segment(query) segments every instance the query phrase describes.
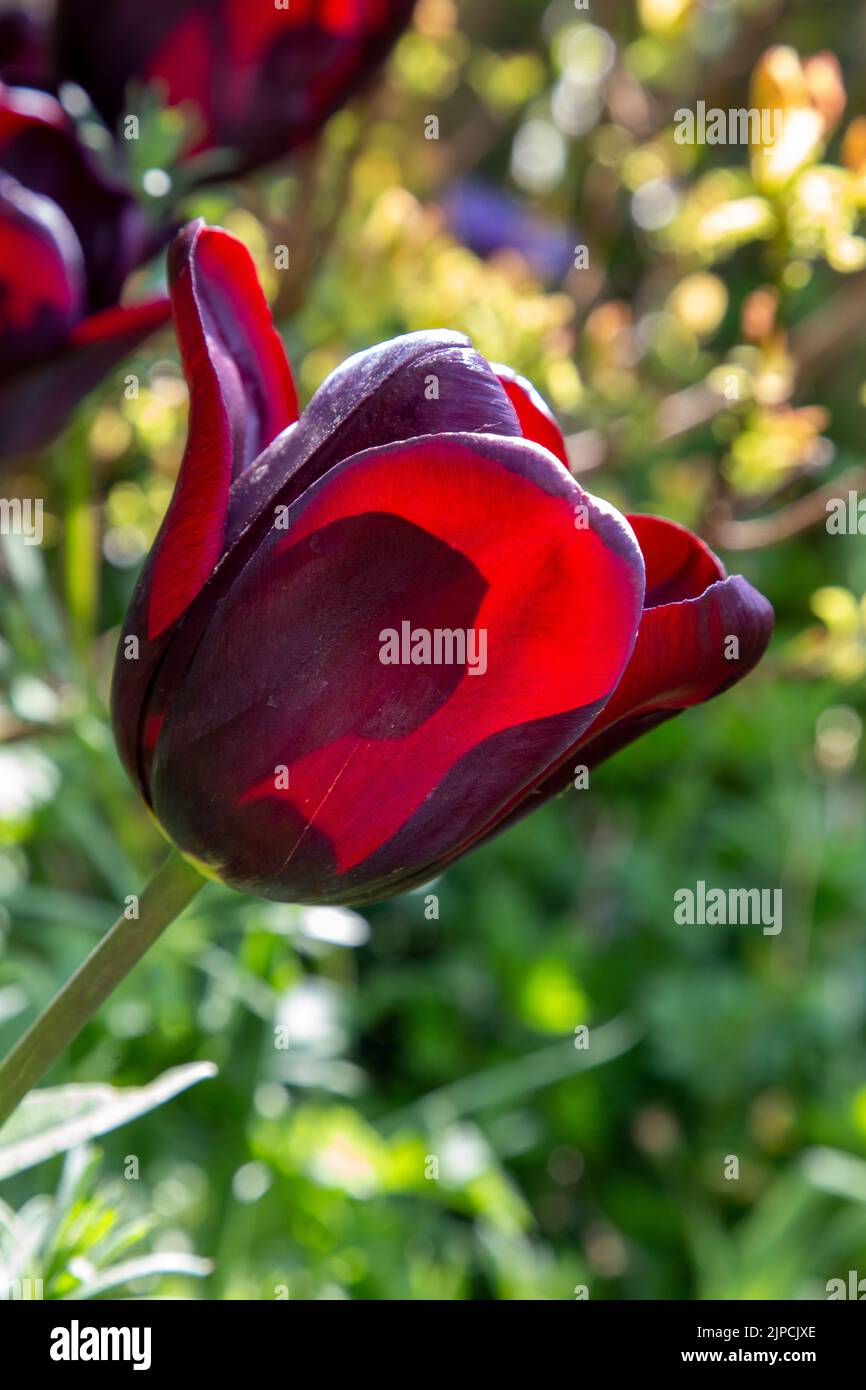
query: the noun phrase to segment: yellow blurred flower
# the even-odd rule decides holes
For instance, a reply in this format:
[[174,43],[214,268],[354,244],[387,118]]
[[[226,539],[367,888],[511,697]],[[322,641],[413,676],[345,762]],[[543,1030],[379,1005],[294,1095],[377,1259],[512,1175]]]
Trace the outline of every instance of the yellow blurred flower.
[[847,274],[862,269],[866,263],[866,242],[854,234],[860,219],[861,211],[856,178],[847,170],[828,165],[821,165],[804,171],[796,181],[787,205],[788,234],[797,257],[813,258],[822,254],[834,269]]
[[751,151],[752,172],[757,187],[764,192],[778,192],[798,172],[822,154],[826,143],[842,116],[847,100],[838,59],[831,52],[822,52],[802,61],[793,47],[775,45],[764,53],[754,69],[751,88],[751,104],[758,109],[781,113],[780,129],[773,144],[753,144]]
[[754,291],[746,297],[742,309],[741,316],[742,330],[745,338],[752,342],[760,343],[769,338],[775,328],[779,299],[779,292],[775,287],[767,286]]
[[823,627],[807,629],[791,645],[791,653],[797,665],[813,674],[826,675],[841,682],[860,682],[866,673],[866,599],[857,600],[854,594],[842,586],[826,586],[815,591],[811,600],[811,607]]
[[847,128],[842,142],[841,155],[842,163],[852,176],[854,197],[861,208],[866,207],[866,117],[861,116],[854,119]]
[[847,128],[843,140],[841,154],[843,164],[856,175],[866,175],[866,116],[859,116],[854,119]]
[[727,310],[729,297],[725,285],[718,276],[705,272],[696,272],[683,278],[668,297],[668,307],[679,323],[699,339],[708,338],[717,330]]
[[701,177],[687,192],[673,221],[658,234],[659,240],[666,249],[687,262],[697,260],[708,265],[728,257],[741,246],[757,240],[767,240],[776,233],[778,218],[769,200],[754,195],[752,180],[745,169],[726,168],[713,171]]
[[713,250],[716,255],[732,252],[739,245],[754,239],[770,237],[775,229],[775,220],[769,205],[762,198],[750,197],[724,203],[708,212],[700,219],[697,229],[699,245]]
[[[828,424],[828,414],[822,407],[774,408],[760,404],[750,412],[745,427],[733,443],[723,466],[724,475],[742,495],[758,495],[778,487],[794,473],[812,463],[819,448],[819,437]],[[760,390],[765,399],[773,393],[762,386],[762,378],[759,373],[753,380],[753,388],[756,398]],[[783,394],[790,386],[783,381],[777,394]]]
[[102,461],[110,462],[119,458],[129,447],[133,438],[133,431],[129,422],[119,410],[113,407],[104,406],[96,413],[89,431],[88,441],[93,454]]
[[695,7],[694,0],[639,0],[639,15],[643,27],[651,33],[669,34],[680,30],[691,15]]

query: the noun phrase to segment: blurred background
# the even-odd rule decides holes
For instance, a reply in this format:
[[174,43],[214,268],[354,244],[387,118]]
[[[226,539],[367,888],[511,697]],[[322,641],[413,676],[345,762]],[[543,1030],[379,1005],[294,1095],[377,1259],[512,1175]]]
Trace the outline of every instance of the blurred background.
[[[210,1060],[220,1071],[170,1099],[148,1092],[140,1115],[89,1144],[23,1168],[0,1138],[0,1277],[42,1277],[44,1295],[326,1299],[825,1298],[827,1281],[866,1271],[866,980],[863,723],[866,664],[866,552],[862,535],[827,533],[827,500],[866,489],[866,119],[866,7],[853,0],[594,0],[583,10],[569,0],[423,0],[376,89],[331,120],[318,147],[242,181],[191,193],[181,210],[230,228],[255,255],[305,399],[346,354],[396,334],[436,326],[466,331],[481,352],[528,375],[559,414],[580,482],[625,510],[652,510],[692,526],[776,605],[777,634],[768,659],[743,687],[662,727],[594,774],[590,793],[570,793],[450,870],[434,885],[364,912],[265,905],[210,884],[83,1033],[49,1081],[145,1087],[176,1066]],[[161,860],[163,845],[119,767],[104,711],[113,647],[134,580],[163,514],[184,446],[187,399],[172,332],[164,332],[105,381],[47,457],[18,464],[4,494],[46,498],[44,545],[3,538],[0,640],[0,1052],[5,1052]],[[765,105],[795,114],[792,137],[774,151],[678,144],[676,111]],[[784,929],[675,925],[672,895],[700,879],[713,886],[783,888]],[[135,154],[143,180],[177,135],[155,102]],[[274,247],[291,246],[289,270],[275,270]],[[159,263],[132,290],[159,283]]]

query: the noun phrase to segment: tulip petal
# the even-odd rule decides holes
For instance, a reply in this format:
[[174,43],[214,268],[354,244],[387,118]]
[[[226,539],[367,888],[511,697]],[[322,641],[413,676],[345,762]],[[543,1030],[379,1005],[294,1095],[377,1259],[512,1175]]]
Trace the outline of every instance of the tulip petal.
[[286,505],[335,464],[363,450],[428,434],[475,432],[519,437],[520,427],[514,410],[492,369],[464,335],[447,331],[426,331],[404,335],[350,357],[328,376],[311,399],[297,427],[276,441],[252,469],[247,471],[233,484],[226,544],[227,550],[254,518],[270,511],[264,518],[265,530],[272,524],[274,504]]
[[75,406],[125,357],[134,350],[155,330],[168,322],[170,311],[169,300],[161,298],[136,305],[105,310],[78,323],[58,351],[28,367],[5,375],[0,383],[0,459],[43,448],[62,429]]
[[69,120],[61,104],[49,93],[36,89],[9,86],[0,80],[0,162],[5,168],[5,156],[8,149],[20,135],[27,133],[35,127],[66,131],[69,127]]
[[115,304],[129,271],[150,254],[151,240],[145,218],[128,189],[105,175],[90,151],[80,143],[74,125],[58,101],[46,92],[12,87],[0,83],[0,168],[19,180],[22,185],[56,204],[74,229],[84,255],[87,278],[86,310],[94,312]]
[[773,630],[773,611],[769,602],[740,575],[713,582],[701,596],[645,610],[632,658],[614,696],[585,737],[580,760],[591,767],[633,740],[643,730],[640,723],[648,718],[664,718],[715,697],[745,677],[756,666],[766,651]]
[[512,369],[497,363],[493,367],[517,414],[523,436],[545,447],[558,458],[569,469],[570,463],[565,440],[552,412],[540,394],[527,379],[516,374]]
[[[749,674],[763,657],[773,631],[773,611],[769,602],[740,575],[712,582],[702,594],[648,608],[644,612],[634,650],[621,682],[599,716],[556,768],[547,775],[526,799],[516,799],[506,816],[487,829],[489,835],[501,831],[571,785],[576,765],[591,768],[678,713],[717,696]],[[648,585],[663,574],[656,555],[656,568],[646,552]],[[635,517],[636,533],[643,544],[650,530],[644,523],[652,519]],[[676,531],[671,523],[659,522],[662,527]],[[705,549],[696,537],[694,550]],[[714,568],[722,568],[709,551]]]
[[12,177],[0,174],[0,368],[5,373],[55,349],[63,342],[84,309],[86,290],[83,254],[73,228],[55,203],[24,188]]
[[[228,881],[279,900],[350,900],[375,888],[380,897],[401,890],[412,873],[475,835],[521,786],[530,785],[579,738],[611,695],[631,652],[643,600],[643,567],[634,537],[622,516],[588,496],[546,451],[527,441],[468,434],[424,438],[361,453],[333,468],[292,505],[287,530],[274,527],[214,610],[157,736],[151,788],[155,814],[182,850],[206,862]],[[382,663],[383,638],[411,632],[474,632],[479,660],[431,662]],[[288,773],[286,790],[275,779],[282,767]],[[590,523],[575,527],[577,507]]]
[[147,603],[147,636],[152,641],[174,624],[209,578],[223,550],[231,482],[297,415],[297,396],[280,338],[274,329],[251,257],[241,243],[223,231],[194,222],[175,239],[169,257],[172,303],[185,374],[191,390],[188,441],[175,492],[152,554]]
[[665,519],[650,515],[630,514],[628,519],[636,535],[645,561],[647,577],[645,607],[650,608],[701,596],[710,585],[725,577],[725,567],[702,540],[684,527]]

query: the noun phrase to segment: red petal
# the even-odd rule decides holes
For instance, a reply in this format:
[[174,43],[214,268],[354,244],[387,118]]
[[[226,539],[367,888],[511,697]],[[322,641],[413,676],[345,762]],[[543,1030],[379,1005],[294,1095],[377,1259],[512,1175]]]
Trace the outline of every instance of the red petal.
[[[720,578],[724,573],[721,563],[697,537],[671,522],[648,516],[628,517],[640,543],[646,566],[647,587],[646,604],[634,650],[620,683],[600,714],[565,756],[528,796],[518,798],[477,840],[499,832],[572,784],[575,766],[595,766],[680,711],[712,698],[744,678],[761,661],[772,634],[773,612],[770,603],[740,576]],[[737,656],[728,638],[737,638]],[[672,601],[659,602],[659,596],[669,594]]]
[[86,306],[86,281],[82,251],[71,224],[56,204],[22,187],[16,180],[0,173],[0,368],[7,372],[49,354],[62,344]]
[[194,223],[177,236],[169,255],[172,303],[184,370],[190,389],[188,442],[173,498],[154,548],[147,622],[148,637],[153,640],[175,623],[206,582],[222,552],[231,482],[297,415],[297,396],[279,335],[274,329],[251,257],[241,243],[221,230]]
[[148,335],[168,321],[170,309],[168,299],[158,299],[130,307],[105,310],[78,323],[64,344],[48,358],[4,377],[0,385],[0,458],[42,448],[61,430],[75,406],[128,354],[134,350]]
[[21,134],[35,127],[43,127],[64,131],[68,129],[69,119],[60,103],[48,93],[28,88],[11,87],[0,81],[0,155],[7,144]]
[[524,437],[541,445],[555,455],[569,469],[570,463],[564,437],[551,410],[539,393],[526,378],[519,376],[506,366],[491,364],[515,409]]
[[129,271],[149,254],[152,238],[143,212],[120,177],[111,175],[87,146],[80,141],[76,127],[59,102],[44,92],[0,85],[0,167],[22,184],[56,206],[72,226],[83,254],[86,276],[84,312],[95,312],[116,303]]
[[133,339],[137,342],[169,321],[171,312],[170,301],[163,296],[128,306],[114,306],[94,314],[77,324],[71,336],[71,343],[78,347],[95,346]]
[[725,569],[721,562],[699,537],[676,523],[651,515],[629,515],[628,519],[638,539],[646,566],[647,586],[645,607],[649,608],[700,596],[711,585],[725,577]]
[[[580,760],[586,763],[597,762],[634,738],[640,729],[630,732],[632,723],[660,713],[671,714],[711,699],[739,681],[755,667],[764,654],[772,634],[773,612],[769,602],[739,575],[712,583],[701,596],[645,610],[632,657],[616,693],[584,737]],[[601,739],[608,730],[612,737]]]

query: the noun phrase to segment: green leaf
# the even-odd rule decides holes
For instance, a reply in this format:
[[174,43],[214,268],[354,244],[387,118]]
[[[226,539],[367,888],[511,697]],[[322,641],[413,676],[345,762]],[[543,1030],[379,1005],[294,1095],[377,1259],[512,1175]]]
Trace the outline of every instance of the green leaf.
[[69,1085],[32,1091],[0,1130],[0,1181],[121,1126],[153,1110],[200,1081],[215,1076],[218,1070],[213,1063],[201,1062],[173,1068],[145,1087],[118,1088],[107,1085]]
[[169,1275],[179,1275],[203,1279],[212,1272],[213,1266],[211,1261],[182,1252],[160,1252],[127,1261],[101,1272],[62,1297],[66,1300],[82,1300],[96,1297],[108,1291],[140,1279]]

